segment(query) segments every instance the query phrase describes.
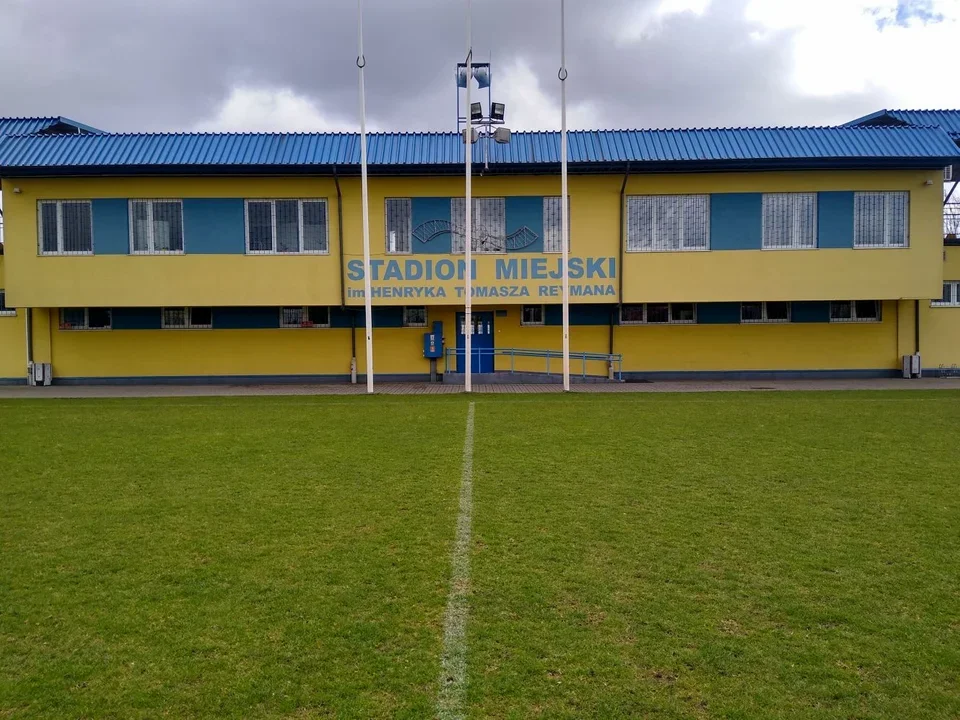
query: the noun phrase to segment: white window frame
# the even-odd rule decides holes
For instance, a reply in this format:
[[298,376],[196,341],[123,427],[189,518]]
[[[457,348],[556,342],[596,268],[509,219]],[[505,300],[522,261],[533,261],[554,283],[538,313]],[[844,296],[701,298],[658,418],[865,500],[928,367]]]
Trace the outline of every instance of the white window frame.
[[[560,203],[560,196],[543,196],[542,220],[543,230],[543,252],[546,254],[561,254],[563,251],[562,232],[562,207]],[[568,228],[569,234],[567,238],[568,252],[572,246],[572,215],[570,211],[570,194],[567,197],[567,208]],[[555,229],[548,228],[548,210],[547,207],[548,203],[556,205],[556,209],[549,213],[551,218],[555,215],[557,225]],[[555,244],[555,249],[551,249],[548,245],[548,236],[552,231],[561,237]]]
[[[385,253],[388,255],[408,255],[413,254],[413,227],[412,198],[406,197],[389,197],[384,199],[384,231]],[[390,250],[390,234],[388,206],[392,202],[403,202],[408,206],[407,223],[408,248],[405,250]]]
[[[283,329],[327,329],[331,327],[331,312],[329,306],[282,306],[278,308],[279,318],[279,326]],[[303,317],[307,318],[306,324],[302,318],[300,323],[295,325],[284,323],[284,309],[300,308]],[[311,307],[322,308],[326,310],[326,323],[319,323],[309,324],[309,312]]]
[[[906,191],[867,191],[854,193],[854,234],[853,245],[854,249],[905,249],[910,247],[910,193]],[[883,217],[883,236],[884,242],[880,244],[873,244],[859,243],[857,235],[860,224],[857,208],[858,201],[868,196],[882,196],[884,200]],[[891,223],[892,208],[891,203],[894,196],[902,196],[904,200],[904,223],[902,239],[902,244],[896,244],[891,241],[892,230]]]
[[[765,250],[804,250],[815,249],[819,246],[818,227],[818,194],[814,192],[796,192],[792,193],[764,193],[762,197],[762,237],[761,248]],[[774,200],[788,200],[785,218],[779,219],[782,224],[789,226],[789,244],[785,245],[772,244],[772,240],[768,234],[769,225],[776,224],[777,219],[768,216],[773,216],[777,207]],[[804,244],[801,234],[802,226],[800,221],[803,215],[800,211],[800,201],[812,201],[812,242]]]
[[[743,324],[784,324],[792,322],[792,303],[788,301],[784,301],[787,306],[787,317],[770,319],[768,313],[768,301],[753,301],[751,302],[740,302],[741,313],[740,322]],[[745,319],[743,316],[743,306],[747,304],[755,304],[759,302],[762,307],[760,319]]]
[[[186,241],[182,199],[173,198],[168,199],[160,198],[135,198],[128,200],[129,234],[128,244],[130,255],[181,255],[185,253]],[[180,207],[180,224],[181,250],[165,250],[156,248],[154,217],[154,203],[177,203]],[[148,250],[135,250],[135,236],[134,203],[145,203],[147,207],[147,240]]]
[[[199,324],[194,322],[193,313],[194,307],[163,307],[161,310],[161,329],[213,329],[213,313],[212,308],[203,308],[210,310],[210,322],[207,324]],[[165,312],[168,310],[184,310],[185,325],[173,325],[167,324]]]
[[960,281],[953,281],[945,280],[943,283],[944,288],[949,287],[949,299],[945,300],[942,298],[931,301],[931,307],[960,307]]
[[[37,226],[38,254],[42,256],[56,256],[60,255],[77,256],[94,255],[94,245],[92,200],[79,200],[39,200],[37,204]],[[75,204],[84,203],[90,207],[90,250],[72,251],[64,250],[64,238],[63,207],[65,203]],[[47,204],[55,204],[57,211],[57,251],[46,251],[43,247],[43,206]]]
[[[680,303],[628,303],[620,305],[620,325],[689,325],[697,323],[698,308],[696,303],[688,303],[682,302]],[[668,322],[664,323],[660,322],[650,322],[648,318],[648,306],[652,304],[657,305],[667,304],[668,308]],[[628,306],[642,306],[643,310],[643,319],[640,321],[623,321],[623,307]],[[688,320],[678,320],[674,319],[674,305],[693,305],[693,318]]]
[[[862,301],[852,300],[850,301],[831,301],[829,311],[829,321],[832,323],[877,323],[882,322],[882,301]],[[876,317],[858,318],[856,312],[856,302],[875,302],[877,311]],[[851,316],[848,318],[833,318],[833,306],[835,302],[849,302],[851,309]]]
[[109,325],[102,327],[90,327],[90,307],[82,308],[84,312],[84,322],[83,326],[74,326],[66,327],[64,321],[64,310],[80,310],[81,308],[61,308],[59,312],[59,330],[66,331],[88,331],[95,332],[112,330],[112,310],[109,308],[99,308],[107,311],[109,318]]
[[[521,305],[520,322],[521,326],[526,327],[536,327],[545,326],[546,322],[545,323],[546,318],[545,305],[539,304],[526,304]],[[540,322],[529,322],[524,320],[524,309],[528,307],[534,308],[539,307],[540,309]]]
[[[626,251],[630,253],[669,252],[703,252],[711,250],[711,238],[710,229],[712,208],[710,194],[695,194],[653,195],[633,195],[626,198],[625,228],[626,238]],[[678,221],[680,236],[678,247],[662,247],[657,227],[658,223],[659,202],[666,198],[676,198],[681,204]],[[705,202],[705,246],[687,245],[685,239],[683,202],[694,200]],[[649,200],[652,204],[651,215],[652,221],[650,247],[643,247],[640,242],[641,236],[641,228],[632,226],[634,215],[630,204]],[[631,233],[636,236],[636,240],[631,242]]]
[[[282,256],[301,255],[330,255],[330,223],[329,204],[327,198],[249,198],[244,200],[245,245],[245,253],[251,255],[278,255]],[[277,251],[277,235],[276,202],[293,201],[297,202],[298,222],[298,250],[289,252]],[[310,202],[322,203],[325,207],[326,226],[325,230],[326,250],[304,250],[304,236],[303,205]],[[250,243],[249,203],[270,203],[271,211],[271,250],[251,250]]]
[[17,314],[16,308],[11,308],[5,305],[5,290],[0,288],[0,317],[15,317]]

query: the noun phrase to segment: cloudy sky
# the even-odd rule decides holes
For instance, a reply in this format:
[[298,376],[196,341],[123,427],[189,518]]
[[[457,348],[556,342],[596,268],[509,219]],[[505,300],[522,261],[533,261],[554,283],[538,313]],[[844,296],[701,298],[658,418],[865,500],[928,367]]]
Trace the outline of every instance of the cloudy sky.
[[[572,127],[669,127],[837,123],[883,107],[958,107],[960,102],[956,73],[949,69],[960,27],[960,0],[567,0],[570,117]],[[0,115],[63,115],[113,131],[226,130],[353,130],[357,129],[356,0],[0,0]],[[365,0],[368,118],[376,130],[448,130],[455,127],[454,65],[465,55],[465,0]],[[474,0],[473,43],[477,60],[493,60],[495,98],[507,102],[508,124],[517,129],[558,127],[559,0]]]

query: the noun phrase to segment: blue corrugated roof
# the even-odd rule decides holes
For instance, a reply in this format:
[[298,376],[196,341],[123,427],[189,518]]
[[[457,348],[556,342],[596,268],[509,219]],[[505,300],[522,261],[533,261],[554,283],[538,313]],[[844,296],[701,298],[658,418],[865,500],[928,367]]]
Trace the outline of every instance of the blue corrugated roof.
[[[945,132],[937,128],[895,127],[812,127],[803,128],[760,128],[655,130],[579,131],[569,133],[569,161],[583,172],[631,163],[637,167],[677,169],[699,167],[822,167],[937,166],[959,161],[960,152]],[[213,171],[233,171],[275,168],[316,172],[335,165],[350,173],[360,162],[358,134],[324,133],[316,134],[132,134],[36,135],[0,139],[0,169],[75,172]],[[397,172],[434,171],[464,163],[464,149],[458,133],[387,133],[369,135],[368,157],[371,168]],[[560,161],[560,137],[558,132],[516,132],[510,144],[488,143],[489,162],[501,169],[534,169],[538,166],[556,166]],[[475,161],[482,159],[482,147],[476,146]]]
[[102,133],[102,131],[92,127],[61,116],[51,117],[8,118],[0,117],[0,136],[11,135],[26,135],[40,133],[52,134],[57,133]]
[[960,139],[960,110],[888,110],[884,109],[846,123],[846,127],[890,124],[935,127],[940,127],[955,139]]

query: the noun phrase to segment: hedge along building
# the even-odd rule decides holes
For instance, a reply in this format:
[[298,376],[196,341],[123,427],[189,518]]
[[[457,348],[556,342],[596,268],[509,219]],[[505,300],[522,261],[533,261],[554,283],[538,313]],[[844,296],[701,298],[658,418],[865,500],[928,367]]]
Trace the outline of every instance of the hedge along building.
[[[960,362],[960,310],[939,305],[960,306],[960,282],[960,254],[943,246],[941,193],[944,166],[960,162],[960,152],[944,128],[891,124],[863,127],[575,132],[570,134],[571,350],[622,355],[625,377],[893,375],[904,355],[920,350],[927,369]],[[7,234],[0,272],[6,307],[0,316],[0,379],[23,383],[28,361],[51,363],[55,382],[243,381],[347,379],[354,355],[363,375],[363,284],[358,136],[346,134],[32,134],[0,137],[0,171]],[[423,339],[426,326],[440,320],[447,348],[463,346],[464,149],[458,134],[373,134],[369,148],[375,355],[378,378],[426,378]],[[560,349],[560,278],[559,135],[516,132],[510,145],[489,144],[489,166],[478,166],[474,182],[474,347]],[[474,370],[504,369],[511,360],[485,355]],[[518,370],[543,370],[543,359],[529,358],[515,363]],[[589,363],[586,372],[603,376],[606,366]]]

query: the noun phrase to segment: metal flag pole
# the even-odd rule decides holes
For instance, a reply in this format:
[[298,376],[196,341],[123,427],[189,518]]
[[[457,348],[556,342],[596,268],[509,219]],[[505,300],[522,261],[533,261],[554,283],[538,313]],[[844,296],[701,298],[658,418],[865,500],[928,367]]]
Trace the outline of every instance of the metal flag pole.
[[466,88],[466,122],[464,135],[465,159],[465,269],[464,277],[465,289],[464,333],[465,337],[465,392],[472,393],[472,220],[472,135],[473,131],[471,113],[472,51],[471,22],[471,0],[467,0],[467,25]]
[[565,0],[561,0],[561,64],[558,76],[561,82],[561,212],[562,278],[563,385],[565,393],[570,391],[570,333],[569,310],[569,274],[568,270],[569,250],[568,174],[568,157],[566,99],[566,80],[568,75],[565,63]]
[[374,367],[372,325],[372,302],[368,193],[367,160],[367,141],[366,132],[364,75],[365,59],[363,49],[363,17],[362,0],[358,0],[358,43],[359,51],[357,62],[359,73],[359,91],[361,131],[360,136],[361,164],[362,226],[363,238],[364,280],[365,328],[366,352],[366,375],[367,393],[374,393]]

